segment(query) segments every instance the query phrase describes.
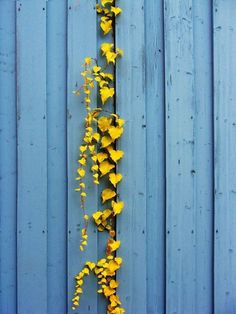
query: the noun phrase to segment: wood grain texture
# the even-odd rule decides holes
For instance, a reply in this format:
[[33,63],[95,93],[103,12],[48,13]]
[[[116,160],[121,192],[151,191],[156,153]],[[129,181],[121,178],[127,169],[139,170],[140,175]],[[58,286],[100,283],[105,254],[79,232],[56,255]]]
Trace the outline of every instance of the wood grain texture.
[[167,213],[166,220],[167,269],[166,290],[166,309],[167,313],[194,313],[196,306],[196,240],[196,210],[195,195],[196,183],[195,142],[194,125],[196,110],[194,99],[194,70],[193,23],[192,0],[174,1],[165,0],[165,61],[166,101],[166,206]]
[[17,229],[17,256],[18,314],[38,314],[47,313],[47,134],[46,130],[47,124],[46,113],[46,1],[40,0],[35,3],[27,1],[17,2],[17,93],[18,143],[18,156]]
[[[83,84],[83,80],[80,74],[85,56],[97,56],[97,24],[95,7],[96,1],[92,0],[86,1],[68,0],[68,83],[67,88],[68,92],[67,103],[67,110],[68,126],[67,130],[68,182],[68,291],[69,295],[68,302],[68,313],[88,313],[97,314],[97,304],[98,300],[96,279],[92,275],[86,278],[84,286],[84,293],[81,299],[79,311],[71,311],[71,300],[74,290],[74,277],[81,269],[87,260],[96,261],[98,257],[97,244],[97,231],[93,224],[90,224],[88,235],[88,246],[84,252],[80,252],[79,247],[79,242],[81,238],[81,230],[83,227],[83,215],[80,206],[80,197],[78,193],[74,191],[77,183],[75,180],[78,164],[79,148],[83,136],[84,124],[84,118],[86,114],[82,98],[76,97],[72,92],[78,88]],[[97,189],[94,185],[90,175],[86,183],[88,196],[86,200],[86,207],[91,215],[97,208],[98,196]],[[92,105],[96,107],[96,95],[94,95]]]
[[146,282],[146,255],[147,251],[146,242],[146,175],[146,112],[145,89],[145,39],[144,16],[144,0],[139,0],[130,2],[123,2],[122,7],[125,14],[119,17],[116,27],[116,41],[117,47],[124,49],[125,54],[121,61],[118,61],[116,74],[117,84],[117,98],[116,103],[117,113],[126,120],[125,131],[121,141],[118,143],[118,147],[125,151],[124,159],[120,162],[118,169],[123,175],[123,180],[118,189],[118,193],[121,200],[124,200],[125,206],[121,216],[117,219],[117,227],[118,237],[122,243],[121,247],[118,252],[124,260],[124,265],[118,274],[118,278],[121,282],[119,292],[122,301],[127,313],[135,313],[139,314],[146,313],[147,309]]
[[16,186],[17,182],[16,171],[16,98],[15,78],[16,74],[15,67],[15,3],[12,1],[1,1],[0,4],[0,313],[16,313],[16,230]]
[[65,0],[49,0],[47,6],[47,152],[47,169],[48,175],[47,179],[48,185],[48,210],[47,214],[48,224],[47,251],[47,285],[48,293],[47,297],[48,307],[48,313],[52,313],[63,314],[67,312],[67,282],[66,278],[67,272],[67,179],[67,149],[66,144],[67,124],[66,105],[67,67],[67,44],[66,40],[67,30],[67,4]]
[[236,214],[235,210],[236,198],[236,170],[235,165],[236,153],[235,149],[236,141],[236,108],[235,104],[236,98],[236,92],[235,88],[236,80],[235,76],[236,70],[236,63],[235,59],[236,49],[236,22],[235,18],[236,8],[236,3],[233,1],[222,1],[218,0],[214,2],[213,12],[214,16],[214,113],[215,135],[215,268],[215,313],[220,314],[227,313],[231,314],[236,312],[236,301],[235,297],[236,285],[236,233],[235,229],[236,221]]
[[147,108],[146,109],[146,122],[147,142],[146,147],[147,169],[147,194],[146,198],[147,206],[147,306],[146,313],[153,314],[165,314],[165,209],[165,114],[165,94],[164,81],[165,77],[164,68],[164,30],[163,1],[151,0],[153,1],[146,1],[145,10],[145,41],[146,83],[145,87]]

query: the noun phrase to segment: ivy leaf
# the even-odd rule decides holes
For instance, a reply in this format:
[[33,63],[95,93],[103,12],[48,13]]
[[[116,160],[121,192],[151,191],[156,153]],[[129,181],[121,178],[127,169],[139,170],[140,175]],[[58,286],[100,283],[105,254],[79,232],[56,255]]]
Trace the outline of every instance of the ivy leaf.
[[110,127],[108,131],[112,139],[115,140],[119,138],[123,133],[124,129],[119,127],[115,127],[114,126]]
[[113,1],[115,0],[101,0],[101,3],[103,7],[107,4],[113,4]]
[[97,159],[99,163],[100,163],[109,157],[108,156],[106,153],[101,152],[97,154]]
[[115,92],[114,88],[104,87],[100,89],[100,93],[102,102],[104,104],[107,100],[108,98],[112,98],[114,96]]
[[120,173],[114,174],[116,173],[111,173],[109,176],[109,180],[115,188],[116,186],[122,179],[122,174]]
[[122,12],[122,9],[118,7],[111,6],[111,13],[112,11],[115,15],[116,16]]
[[103,136],[101,140],[102,148],[104,148],[110,145],[113,141],[110,136]]
[[114,44],[108,43],[104,43],[102,44],[101,45],[101,51],[103,56],[107,54],[107,52],[110,52],[111,50],[112,48],[113,50]]
[[116,192],[108,188],[106,189],[104,189],[101,194],[102,200],[103,203],[110,199],[114,198],[116,196]]
[[120,246],[120,242],[118,239],[117,241],[112,239],[109,239],[108,242],[108,246],[110,250],[110,252],[113,252],[117,250]]
[[102,176],[103,176],[110,172],[115,166],[116,165],[111,164],[107,161],[104,161],[100,163],[99,168],[100,171]]
[[[98,120],[98,127],[102,132],[106,132],[109,128],[112,122],[112,119],[104,116],[102,117]],[[87,150],[87,145],[86,148]]]
[[120,201],[118,202],[112,201],[112,206],[114,214],[116,215],[121,213],[124,207],[124,202]]
[[104,33],[104,35],[108,34],[112,29],[112,20],[107,18],[108,17],[102,17],[101,20],[100,26]]
[[124,152],[121,150],[117,150],[111,149],[109,148],[108,150],[111,158],[116,164],[117,162],[118,161],[124,156]]

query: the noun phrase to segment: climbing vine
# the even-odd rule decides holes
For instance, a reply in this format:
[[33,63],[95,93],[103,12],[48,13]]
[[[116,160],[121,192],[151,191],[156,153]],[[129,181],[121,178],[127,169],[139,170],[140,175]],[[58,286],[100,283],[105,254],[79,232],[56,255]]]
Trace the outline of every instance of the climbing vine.
[[[105,65],[99,65],[97,59],[90,57],[84,58],[83,70],[81,73],[84,82],[80,88],[73,93],[77,96],[83,95],[83,101],[86,110],[85,123],[85,129],[82,142],[79,148],[79,155],[76,181],[78,182],[76,190],[80,195],[80,202],[83,215],[84,223],[81,234],[80,246],[80,250],[84,251],[88,243],[88,235],[87,231],[90,218],[86,211],[86,200],[87,194],[85,178],[88,173],[92,175],[94,184],[98,185],[102,182],[105,187],[101,193],[101,202],[105,205],[106,209],[102,209],[95,211],[92,215],[93,220],[99,232],[107,232],[108,236],[103,258],[98,261],[87,261],[82,269],[75,277],[76,284],[74,295],[72,301],[72,309],[74,310],[79,306],[80,298],[83,292],[83,285],[85,277],[94,273],[98,280],[99,288],[97,292],[103,295],[108,300],[107,310],[107,314],[122,314],[126,311],[122,308],[120,299],[117,293],[119,283],[116,279],[116,274],[122,263],[122,258],[115,254],[120,246],[120,241],[116,238],[115,225],[115,219],[122,211],[124,207],[124,202],[118,199],[117,190],[117,185],[122,181],[122,174],[117,172],[117,163],[124,157],[124,152],[116,148],[117,141],[123,134],[125,121],[116,112],[110,112],[105,109],[107,103],[115,97],[114,70],[117,59],[123,55],[123,51],[115,46],[114,42],[105,42],[101,44],[100,52],[105,61]],[[101,0],[96,9],[100,17],[100,27],[104,35],[106,35],[113,31],[115,18],[122,13],[121,7],[115,6],[115,0]],[[96,108],[92,108],[92,96],[98,89],[101,102],[101,106]]]

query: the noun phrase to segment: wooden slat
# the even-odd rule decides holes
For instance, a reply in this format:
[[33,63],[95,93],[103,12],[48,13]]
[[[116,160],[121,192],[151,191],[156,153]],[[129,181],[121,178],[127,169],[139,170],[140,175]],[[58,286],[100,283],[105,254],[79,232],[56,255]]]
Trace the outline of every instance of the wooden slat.
[[0,313],[7,313],[16,314],[16,235],[15,231],[16,227],[16,117],[16,98],[15,77],[16,73],[15,68],[15,3],[12,1],[1,1],[0,4],[0,235]]
[[213,207],[214,192],[213,189],[214,174],[213,149],[213,105],[212,84],[213,82],[212,71],[212,5],[211,0],[207,1],[196,1],[193,8],[194,18],[193,24],[194,30],[194,57],[195,67],[194,86],[195,108],[194,130],[195,144],[195,150],[194,154],[195,162],[195,172],[196,182],[194,199],[196,212],[195,220],[196,248],[196,268],[195,272],[196,276],[196,304],[195,313],[208,314],[213,312],[213,219]]
[[[85,252],[80,252],[79,247],[81,236],[81,230],[83,227],[82,219],[83,215],[80,206],[80,195],[73,189],[78,186],[75,178],[78,165],[77,161],[79,154],[79,149],[80,143],[83,137],[84,127],[85,108],[81,98],[76,97],[72,92],[82,85],[83,81],[80,75],[84,58],[90,56],[96,57],[97,53],[97,26],[95,6],[96,0],[86,1],[68,0],[68,43],[68,105],[67,109],[68,121],[67,141],[68,143],[68,290],[69,294],[68,303],[68,313],[74,313],[71,309],[71,300],[74,290],[74,277],[81,269],[86,260],[97,261],[97,243],[96,228],[91,224],[89,230],[88,245]],[[97,313],[97,285],[96,280],[92,275],[85,280],[83,297],[82,295],[79,309],[75,313]],[[86,206],[90,215],[97,209],[97,199],[98,201],[97,189],[94,185],[90,175],[88,175],[88,179],[86,183],[88,196],[86,200]],[[96,107],[96,94],[93,99]]]
[[67,268],[67,186],[66,123],[67,118],[66,111],[66,79],[67,75],[66,62],[67,50],[66,52],[67,16],[67,5],[65,0],[49,0],[47,8],[47,123],[48,153],[48,252],[48,313],[53,313],[62,314],[67,313],[67,279],[66,281]]
[[236,62],[235,58],[236,50],[236,21],[235,17],[236,9],[236,2],[216,0],[213,7],[214,21],[214,112],[215,134],[215,273],[215,281],[214,285],[215,289],[215,314],[221,314],[225,313],[230,314],[236,313],[236,301],[235,297],[236,285],[236,215],[235,207],[236,201],[236,167],[235,165],[236,153],[235,149],[236,145],[236,91],[235,87],[236,83]]
[[165,314],[165,119],[164,96],[164,50],[163,7],[163,1],[152,0],[146,2],[145,13],[146,45],[146,86],[147,118],[146,126],[147,132],[147,233],[147,266],[147,314]]
[[18,238],[17,245],[17,256],[18,314],[37,314],[47,313],[47,148],[46,119],[46,1],[40,0],[36,2],[22,1],[17,2],[17,90],[18,144],[18,201],[17,224],[17,234]]
[[166,220],[167,236],[166,234],[167,250],[166,309],[167,313],[195,313],[196,302],[195,298],[196,290],[196,217],[195,188],[196,190],[195,145],[194,124],[196,111],[194,101],[194,74],[193,51],[193,21],[192,0],[174,1],[165,0],[165,67],[166,89],[166,194],[167,213]]
[[121,241],[121,247],[117,253],[124,259],[124,265],[118,274],[118,278],[121,282],[119,292],[122,301],[127,313],[132,313],[141,314],[146,313],[147,302],[146,295],[146,188],[146,116],[144,51],[145,47],[144,36],[144,0],[139,0],[135,1],[123,1],[121,5],[124,12],[118,19],[116,29],[116,46],[124,50],[124,57],[117,63],[117,102],[116,100],[117,113],[126,120],[125,131],[123,136],[118,145],[119,148],[125,151],[125,155],[118,168],[123,175],[123,180],[118,189],[120,199],[125,202],[125,208],[121,215],[117,219],[117,236]]

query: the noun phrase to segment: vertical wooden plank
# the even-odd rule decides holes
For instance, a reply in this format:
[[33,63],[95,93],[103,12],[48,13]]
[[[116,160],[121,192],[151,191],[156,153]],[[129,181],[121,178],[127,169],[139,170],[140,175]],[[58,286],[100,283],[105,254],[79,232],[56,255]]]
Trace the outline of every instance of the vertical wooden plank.
[[[81,300],[79,309],[75,312],[71,310],[71,300],[74,290],[74,277],[82,268],[86,260],[97,261],[97,243],[96,228],[90,224],[88,235],[88,245],[85,252],[80,252],[79,247],[81,236],[81,230],[83,227],[82,212],[80,206],[80,195],[73,190],[77,187],[75,180],[80,143],[83,137],[84,127],[84,118],[86,114],[82,100],[71,93],[83,84],[83,80],[80,75],[84,58],[88,56],[96,57],[97,53],[97,23],[95,6],[97,1],[93,0],[85,1],[70,0],[68,2],[68,99],[67,97],[68,104],[67,110],[68,120],[68,130],[67,134],[68,152],[68,289],[69,293],[68,304],[68,313],[90,313],[97,314],[97,283],[94,277],[87,277],[84,286],[84,292]],[[89,215],[97,209],[97,202],[98,198],[97,189],[94,185],[90,175],[86,183],[88,196],[86,200],[86,206]],[[92,106],[96,107],[96,95],[94,95]]]
[[196,179],[195,200],[194,198],[196,214],[195,219],[196,249],[196,268],[195,272],[196,276],[196,304],[195,313],[209,314],[213,313],[213,221],[213,202],[214,197],[213,188],[213,180],[214,176],[213,161],[213,106],[212,83],[213,82],[212,71],[212,1],[207,1],[198,1],[194,2],[193,10],[194,28],[194,60],[195,66],[194,87],[195,109],[194,129],[195,139],[195,149],[194,156],[195,160],[194,175]]
[[36,2],[22,1],[17,1],[17,86],[18,96],[17,101],[18,133],[18,202],[17,225],[18,239],[17,244],[18,254],[17,258],[18,311],[19,314],[37,314],[47,313],[47,148],[46,119],[46,1],[40,0]]
[[15,3],[12,1],[1,1],[0,4],[0,231],[1,235],[0,240],[0,313],[16,313],[16,223],[16,100],[15,77],[16,73],[15,68]]
[[192,0],[174,1],[165,0],[165,52],[166,98],[166,192],[167,201],[166,203],[167,209],[166,223],[167,233],[167,250],[166,309],[167,313],[195,313],[196,303],[195,297],[196,293],[196,216],[195,191],[196,184],[194,155],[195,149],[194,123],[195,119],[194,92],[193,36],[193,23]]
[[146,1],[145,13],[146,61],[146,85],[147,119],[146,123],[147,135],[147,231],[147,267],[147,313],[152,314],[165,314],[165,124],[164,91],[164,56],[163,1],[161,0]]
[[67,181],[66,124],[67,117],[66,112],[66,90],[67,82],[66,59],[67,53],[66,49],[67,45],[66,39],[67,33],[67,4],[65,0],[49,0],[47,6],[47,123],[48,153],[48,284],[47,288],[48,294],[48,313],[53,313],[62,314],[67,313],[67,282],[66,278],[67,270]]
[[236,9],[236,2],[232,1],[215,0],[213,8],[214,16],[214,112],[215,134],[215,267],[215,282],[214,286],[215,290],[215,314],[221,314],[226,313],[232,314],[236,312],[236,301],[235,297],[236,285],[236,231],[235,227],[236,223],[236,214],[235,210],[236,198],[236,164],[235,166],[236,153],[235,149],[236,143],[236,91],[235,87],[236,81],[236,62],[235,58],[236,50],[236,21],[235,17]]
[[127,313],[133,313],[140,314],[147,313],[146,280],[146,127],[145,76],[145,70],[144,13],[144,0],[138,0],[136,1],[123,1],[121,5],[124,13],[119,18],[116,28],[116,46],[124,50],[124,56],[122,60],[118,61],[116,74],[117,90],[117,99],[116,103],[117,113],[126,120],[125,133],[118,145],[120,149],[125,150],[125,155],[118,168],[124,178],[118,190],[119,196],[125,203],[125,208],[122,214],[117,220],[117,225],[118,237],[121,241],[121,247],[117,253],[123,258],[124,262],[122,269],[118,272],[118,280],[121,282],[119,291],[122,301]]

